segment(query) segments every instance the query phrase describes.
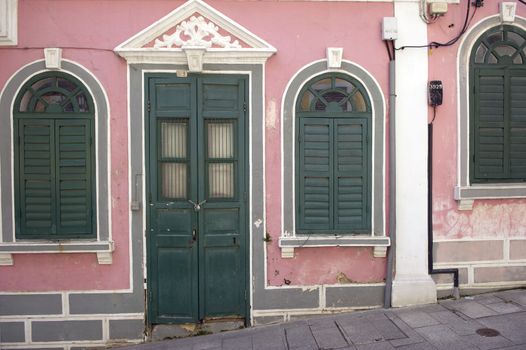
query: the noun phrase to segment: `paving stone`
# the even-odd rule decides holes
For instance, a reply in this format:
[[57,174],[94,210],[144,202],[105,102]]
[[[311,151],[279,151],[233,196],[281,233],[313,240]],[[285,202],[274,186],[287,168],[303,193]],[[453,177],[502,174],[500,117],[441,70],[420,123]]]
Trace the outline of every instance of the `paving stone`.
[[384,340],[382,336],[378,331],[366,317],[359,317],[361,318],[340,320],[337,321],[341,329],[346,337],[348,342],[354,344],[354,345],[371,343],[379,341]]
[[491,337],[485,337],[478,334],[474,334],[472,335],[462,336],[463,341],[466,341],[470,343],[480,349],[483,350],[499,349],[514,345],[511,341],[501,336]]
[[422,342],[424,343],[419,343],[401,346],[396,348],[398,350],[436,350],[437,348],[430,344],[426,342]]
[[372,319],[368,317],[371,323],[378,331],[381,335],[383,339],[388,340],[400,339],[407,338],[407,335],[400,330],[384,313],[381,317],[376,316]]
[[252,349],[252,337],[249,335],[239,335],[241,336],[229,337],[224,337],[222,340],[222,350],[241,350]]
[[463,300],[458,302],[445,305],[443,305],[449,308],[460,312],[469,317],[477,319],[478,318],[492,316],[497,315],[497,312],[494,311],[483,305],[471,300]]
[[269,330],[262,332],[258,332],[252,336],[252,350],[264,350],[271,349],[282,350],[286,350],[287,347],[283,330],[279,328],[275,329]]
[[396,347],[424,342],[425,341],[416,331],[411,328],[404,322],[400,319],[393,313],[386,313],[386,315],[408,338],[396,339],[390,341],[391,345]]
[[473,300],[481,304],[486,305],[492,304],[499,303],[503,302],[503,299],[500,298],[496,295],[492,293],[490,294],[484,294],[472,297]]
[[428,341],[434,346],[439,349],[445,349],[449,350],[453,349],[457,350],[466,349],[476,349],[472,344],[466,341],[461,340],[463,339],[445,325],[433,325],[435,326],[422,327],[415,330],[419,333]]
[[408,311],[402,310],[396,312],[397,316],[408,325],[413,328],[423,327],[440,324],[439,322],[431,317],[427,313],[420,311]]
[[504,314],[524,311],[526,310],[522,307],[512,302],[502,302],[498,303],[494,303],[485,306],[496,312],[499,314]]
[[221,343],[213,342],[201,342],[193,345],[192,350],[222,350],[221,347]]
[[396,348],[392,346],[389,342],[385,341],[386,342],[382,342],[374,343],[357,345],[356,348],[358,350],[392,350],[396,349]]
[[510,340],[515,344],[521,344],[526,343],[526,312],[521,313],[489,317],[479,320],[479,321],[488,328],[494,329],[500,332],[502,336]]
[[309,326],[308,327],[306,324],[297,326],[285,328],[286,341],[288,345],[289,349],[306,349],[304,350],[313,349],[318,349],[316,342],[313,336]]
[[444,312],[431,313],[430,316],[451,329],[459,335],[464,335],[475,334],[476,330],[482,327],[482,325],[476,321],[469,319],[467,320],[460,317],[451,311],[442,311]]
[[511,291],[506,291],[499,293],[499,297],[505,300],[506,301],[512,301],[524,307],[526,307],[526,291],[522,290],[513,290]]
[[331,327],[327,324],[321,325],[311,325],[311,330],[319,349],[332,349],[345,347],[349,344],[345,339],[340,330],[333,320]]

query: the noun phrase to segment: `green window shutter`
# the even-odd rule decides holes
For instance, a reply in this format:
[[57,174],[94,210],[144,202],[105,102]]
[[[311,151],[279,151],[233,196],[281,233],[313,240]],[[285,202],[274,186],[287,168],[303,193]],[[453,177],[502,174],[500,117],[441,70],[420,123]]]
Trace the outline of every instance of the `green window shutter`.
[[13,113],[16,139],[14,144],[15,172],[15,213],[16,237],[27,239],[49,239],[92,238],[96,237],[95,214],[95,164],[93,101],[81,82],[70,76],[59,72],[45,72],[29,80],[22,88],[16,99]]
[[503,70],[481,70],[476,76],[475,82],[477,89],[474,100],[475,108],[475,115],[473,119],[474,141],[474,180],[479,179],[504,179],[507,175],[507,149],[506,141],[508,137],[507,123],[505,103],[505,75]]
[[334,146],[334,153],[336,157],[334,168],[335,196],[334,200],[335,214],[335,221],[334,228],[338,230],[351,230],[354,232],[369,229],[369,175],[369,168],[367,140],[368,131],[366,118],[343,118],[334,120],[335,135]]
[[55,184],[54,180],[55,162],[53,149],[54,141],[54,133],[53,120],[21,119],[18,124],[19,145],[18,150],[18,183],[19,189],[18,193],[17,224],[21,236],[48,236],[56,233],[55,210]]
[[304,86],[300,92],[296,107],[297,126],[296,171],[296,232],[302,234],[367,234],[371,232],[371,173],[371,146],[369,142],[371,131],[369,123],[372,117],[371,105],[365,91],[359,82],[347,76],[337,73],[330,73],[315,77]]
[[526,72],[511,71],[510,84],[510,165],[510,177],[514,179],[526,179]]
[[526,32],[516,26],[504,25],[489,29],[477,40],[471,52],[470,63],[470,81],[472,81],[470,107],[470,155],[472,159],[470,166],[470,179],[472,183],[494,183],[526,181],[526,53],[523,49],[526,38]]
[[332,182],[333,180],[332,121],[330,119],[318,118],[300,118],[299,133],[299,200],[298,204],[299,224],[298,231],[321,230],[330,230],[332,227],[333,215],[333,194]]
[[55,123],[56,170],[57,212],[56,211],[58,235],[75,236],[89,235],[93,233],[92,221],[92,186],[91,121],[86,119],[57,119]]

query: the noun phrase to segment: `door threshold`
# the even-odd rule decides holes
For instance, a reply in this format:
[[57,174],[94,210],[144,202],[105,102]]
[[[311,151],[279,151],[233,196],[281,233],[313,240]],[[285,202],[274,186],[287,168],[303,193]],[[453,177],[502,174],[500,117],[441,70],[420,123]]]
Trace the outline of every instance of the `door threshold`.
[[152,325],[148,337],[148,341],[158,341],[195,336],[206,335],[241,329],[245,327],[244,319],[240,318],[216,318],[210,319],[203,320],[203,323],[170,324],[164,324]]

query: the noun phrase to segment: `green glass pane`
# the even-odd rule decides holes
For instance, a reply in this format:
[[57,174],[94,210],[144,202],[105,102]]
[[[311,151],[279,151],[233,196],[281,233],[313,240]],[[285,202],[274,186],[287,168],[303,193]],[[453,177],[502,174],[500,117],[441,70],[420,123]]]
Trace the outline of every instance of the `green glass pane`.
[[166,121],[161,123],[161,158],[187,158],[187,121],[178,121],[170,122]]
[[332,80],[331,78],[327,78],[318,81],[313,84],[312,85],[312,89],[319,92],[325,90],[330,89]]
[[481,44],[477,49],[475,56],[475,63],[484,63],[484,59],[488,50],[486,46],[483,44]]
[[161,183],[161,193],[163,198],[168,198],[173,199],[178,198],[187,199],[187,165],[184,163],[163,163],[161,167],[162,178]]
[[32,85],[31,88],[35,91],[41,90],[49,88],[53,86],[55,86],[55,78],[53,77],[49,77],[51,78],[47,78],[39,80]]
[[358,112],[366,112],[367,110],[367,104],[363,94],[359,91],[354,94],[351,99],[351,103],[353,107],[353,111]]
[[77,87],[77,85],[71,81],[63,78],[58,78],[57,80],[57,84],[59,88],[64,89],[68,91],[73,92]]
[[499,32],[494,33],[488,36],[487,39],[486,39],[489,44],[493,44],[504,40],[503,36],[503,32],[499,31]]
[[233,122],[209,122],[207,126],[208,130],[208,157],[218,159],[226,159],[234,157],[234,127]]
[[487,62],[485,63],[496,64],[498,63],[498,59],[496,57],[492,52],[487,58]]
[[213,163],[208,165],[209,187],[209,198],[234,198],[234,165],[231,163]]
[[306,91],[303,95],[300,101],[300,110],[303,111],[310,111],[310,107],[315,98],[313,94],[309,91]]
[[19,110],[21,112],[27,112],[28,110],[28,106],[32,97],[33,97],[33,93],[31,90],[27,90],[24,94],[22,98],[20,103]]
[[78,107],[79,105],[79,112],[89,112],[89,107],[87,98],[85,94],[83,93],[80,94],[76,96]]
[[512,56],[516,51],[517,50],[513,47],[508,45],[499,45],[494,48],[494,50],[498,55],[502,57],[505,56]]
[[514,42],[517,46],[520,46],[526,41],[524,37],[517,33],[509,31],[508,33],[507,31],[507,37],[508,41],[510,41]]
[[41,96],[41,99],[45,101],[48,106],[46,107],[46,111],[49,112],[60,112],[64,109],[60,105],[66,100],[66,96],[59,92],[55,92],[50,92],[45,94]]

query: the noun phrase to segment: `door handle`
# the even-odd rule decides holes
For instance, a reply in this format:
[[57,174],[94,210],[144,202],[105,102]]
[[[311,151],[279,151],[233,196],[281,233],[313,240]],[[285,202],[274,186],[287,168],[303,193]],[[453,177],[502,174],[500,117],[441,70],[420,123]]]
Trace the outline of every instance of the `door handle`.
[[201,206],[207,202],[208,201],[204,200],[200,202],[196,203],[191,200],[188,200],[188,202],[194,206],[194,211],[198,212],[199,211],[201,210]]
[[194,229],[192,231],[192,239],[195,243],[197,236],[197,231],[198,230]]

